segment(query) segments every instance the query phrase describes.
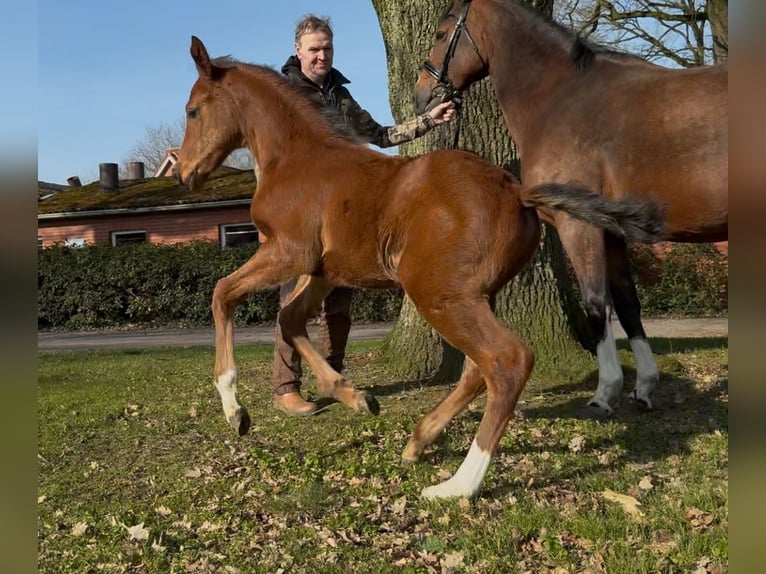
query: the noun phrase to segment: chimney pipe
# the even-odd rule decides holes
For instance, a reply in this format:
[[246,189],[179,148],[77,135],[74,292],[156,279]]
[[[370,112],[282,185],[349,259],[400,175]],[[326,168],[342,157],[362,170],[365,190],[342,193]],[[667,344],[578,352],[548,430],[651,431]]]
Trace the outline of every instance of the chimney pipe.
[[70,187],[81,187],[82,184],[80,178],[77,176],[72,176],[67,179],[67,181]]
[[99,163],[100,185],[102,191],[113,191],[118,189],[119,187],[118,164],[114,163]]
[[143,179],[145,176],[145,166],[143,162],[139,161],[129,162],[128,169],[128,179],[134,180],[137,179]]

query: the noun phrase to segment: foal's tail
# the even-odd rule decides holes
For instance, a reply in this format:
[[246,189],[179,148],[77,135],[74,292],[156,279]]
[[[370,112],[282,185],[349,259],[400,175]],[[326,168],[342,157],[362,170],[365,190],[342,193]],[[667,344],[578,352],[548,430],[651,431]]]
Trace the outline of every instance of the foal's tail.
[[660,240],[664,231],[664,217],[662,207],[654,201],[635,198],[608,199],[587,189],[565,184],[547,183],[522,189],[520,196],[523,204],[528,207],[541,208],[563,211],[572,217],[601,228],[608,232],[629,242],[642,242],[651,243]]

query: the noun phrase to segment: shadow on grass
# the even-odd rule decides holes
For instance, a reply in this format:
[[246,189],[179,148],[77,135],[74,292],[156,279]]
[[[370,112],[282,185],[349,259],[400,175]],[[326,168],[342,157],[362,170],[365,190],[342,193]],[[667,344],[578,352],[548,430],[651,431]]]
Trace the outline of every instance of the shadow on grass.
[[[652,395],[654,409],[649,411],[627,398],[635,383],[636,370],[623,360],[624,385],[622,401],[615,406],[615,413],[607,418],[586,405],[598,385],[598,372],[596,368],[577,381],[561,384],[535,385],[522,396],[524,404],[519,407],[525,418],[531,421],[554,421],[563,419],[606,420],[617,423],[615,430],[604,437],[590,439],[588,448],[596,450],[619,448],[620,455],[617,464],[643,464],[660,460],[672,455],[688,455],[693,438],[716,429],[728,429],[728,404],[721,398],[728,395],[728,378],[711,377],[705,381],[687,376],[687,369],[669,354],[721,349],[728,348],[728,337],[709,338],[651,338],[650,342],[660,369],[660,382]],[[401,381],[365,387],[377,397],[414,393],[427,388],[442,387],[447,391],[451,385],[437,380]],[[455,454],[445,452],[444,432],[434,443],[435,449],[423,460],[433,462]],[[471,428],[478,428],[484,409],[465,410],[458,417]],[[556,480],[574,478],[589,470],[587,463],[557,474]],[[567,444],[545,444],[544,450],[566,454],[568,450]],[[513,455],[523,455],[530,451],[523,448],[504,445],[501,450],[511,449]],[[617,348],[630,352],[629,341],[620,340]],[[604,467],[594,461],[592,472],[602,472]]]

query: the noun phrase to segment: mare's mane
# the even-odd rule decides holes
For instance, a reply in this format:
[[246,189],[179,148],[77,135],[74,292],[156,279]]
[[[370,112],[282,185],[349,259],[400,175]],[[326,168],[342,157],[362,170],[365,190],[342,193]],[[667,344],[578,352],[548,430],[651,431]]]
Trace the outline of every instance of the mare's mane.
[[337,138],[343,141],[359,144],[365,143],[345,120],[341,112],[333,107],[320,106],[308,96],[306,92],[277,70],[270,66],[243,62],[235,59],[230,56],[223,56],[211,59],[211,64],[220,68],[235,68],[254,75],[271,83],[276,87],[276,94],[286,105],[295,111],[302,121],[310,125],[326,127],[331,133],[325,134],[329,138]]
[[603,46],[588,40],[576,32],[560,23],[546,17],[531,5],[519,0],[512,0],[514,4],[525,10],[534,20],[537,25],[536,30],[542,31],[549,30],[555,33],[558,38],[566,43],[570,43],[569,54],[570,65],[581,71],[588,70],[597,57],[601,56],[611,59],[625,59],[646,61],[637,55]]

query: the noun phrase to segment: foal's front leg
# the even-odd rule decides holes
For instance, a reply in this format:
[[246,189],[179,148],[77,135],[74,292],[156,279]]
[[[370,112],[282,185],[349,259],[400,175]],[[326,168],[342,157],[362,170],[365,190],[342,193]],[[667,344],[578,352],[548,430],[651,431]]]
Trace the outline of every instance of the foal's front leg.
[[235,309],[249,293],[275,287],[299,274],[293,268],[290,260],[282,254],[281,249],[276,243],[268,243],[259,247],[258,251],[243,265],[234,272],[218,281],[214,290],[212,302],[212,310],[215,326],[215,348],[216,352],[214,378],[214,382],[221,398],[224,413],[229,424],[242,436],[248,432],[250,425],[250,418],[245,407],[240,403],[237,393],[237,372],[234,357],[233,332],[233,317]]
[[368,392],[358,390],[344,380],[341,374],[334,370],[324,357],[320,355],[308,338],[306,327],[307,321],[321,305],[324,298],[334,288],[321,277],[305,275],[300,278],[289,298],[284,304],[280,312],[280,329],[285,340],[292,345],[307,363],[317,378],[318,389],[322,396],[333,398],[359,411],[378,415],[379,405],[376,399]]

